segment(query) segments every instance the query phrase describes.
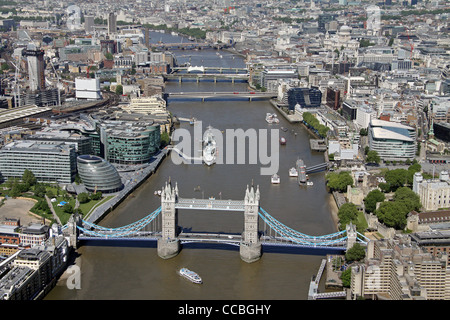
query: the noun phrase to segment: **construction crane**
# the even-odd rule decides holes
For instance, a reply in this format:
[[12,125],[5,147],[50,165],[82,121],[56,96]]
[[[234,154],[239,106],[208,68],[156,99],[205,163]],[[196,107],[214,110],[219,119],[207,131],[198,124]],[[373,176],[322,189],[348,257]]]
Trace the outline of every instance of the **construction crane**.
[[87,70],[87,78],[90,78],[90,74],[89,73],[92,66],[89,66]]
[[412,59],[412,58],[414,47],[413,41],[411,41],[409,33],[409,28],[405,27],[407,36],[408,38],[409,43],[411,48],[410,59]]

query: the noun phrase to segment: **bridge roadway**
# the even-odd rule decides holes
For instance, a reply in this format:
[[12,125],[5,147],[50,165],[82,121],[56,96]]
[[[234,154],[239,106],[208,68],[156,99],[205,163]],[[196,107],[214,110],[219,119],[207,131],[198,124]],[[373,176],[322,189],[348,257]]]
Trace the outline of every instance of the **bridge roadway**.
[[251,100],[254,99],[270,99],[276,97],[276,93],[264,92],[173,92],[169,93],[166,93],[166,97],[171,98],[198,98],[203,100],[210,98],[243,98]]
[[[263,235],[260,237],[261,245],[273,252],[283,252],[287,249],[322,249],[333,253],[345,251],[345,244],[330,246],[321,245],[319,240],[316,245],[309,245],[297,243],[285,239],[284,237]],[[196,243],[207,243],[211,244],[239,246],[242,240],[242,234],[213,233],[197,232],[196,233],[180,232],[177,237],[180,240],[181,244]],[[161,238],[161,232],[149,231],[140,231],[128,236],[118,237],[108,237],[108,234],[113,234],[107,231],[102,231],[103,237],[98,236],[86,235],[83,233],[79,234],[78,240],[83,241],[117,242],[155,242]]]

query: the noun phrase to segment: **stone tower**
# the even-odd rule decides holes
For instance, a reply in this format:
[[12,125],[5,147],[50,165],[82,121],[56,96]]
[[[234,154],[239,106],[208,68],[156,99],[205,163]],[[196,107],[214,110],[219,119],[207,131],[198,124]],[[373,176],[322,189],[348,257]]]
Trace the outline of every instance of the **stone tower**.
[[261,244],[259,240],[259,231],[258,227],[260,194],[259,185],[256,190],[253,185],[249,189],[248,185],[247,187],[244,200],[244,228],[243,237],[242,241],[240,245],[240,253],[242,260],[250,263],[256,261],[260,258],[261,254]]
[[78,237],[79,231],[77,227],[82,225],[81,224],[81,220],[79,215],[76,211],[69,219],[67,223],[67,230],[69,237],[69,246],[73,248],[73,249],[77,249],[78,245]]
[[347,250],[351,249],[356,242],[357,240],[357,235],[356,226],[351,223],[346,225],[347,239],[347,246],[346,250]]
[[176,202],[178,197],[178,188],[177,184],[173,188],[169,180],[162,189],[161,196],[161,200],[162,230],[161,237],[158,241],[158,255],[162,258],[167,259],[175,256],[178,254],[180,246],[179,245],[179,241],[177,237],[178,219],[177,211],[175,207]]

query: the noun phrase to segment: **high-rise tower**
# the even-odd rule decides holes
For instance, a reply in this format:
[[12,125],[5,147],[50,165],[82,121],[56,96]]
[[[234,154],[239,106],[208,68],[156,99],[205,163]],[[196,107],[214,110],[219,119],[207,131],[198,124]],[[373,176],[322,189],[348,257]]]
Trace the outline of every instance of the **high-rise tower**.
[[45,81],[44,68],[45,70],[44,61],[44,50],[37,49],[34,45],[29,45],[23,52],[23,56],[25,56],[27,60],[28,75],[29,81],[29,87],[32,92],[45,89]]
[[116,33],[117,29],[117,17],[113,12],[109,13],[108,20],[107,19],[108,25],[108,34],[112,34]]

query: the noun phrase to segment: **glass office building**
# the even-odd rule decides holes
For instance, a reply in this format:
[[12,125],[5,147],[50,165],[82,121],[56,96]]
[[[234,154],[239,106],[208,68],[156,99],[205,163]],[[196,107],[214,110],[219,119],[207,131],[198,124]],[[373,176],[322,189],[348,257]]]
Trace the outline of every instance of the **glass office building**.
[[369,142],[370,150],[376,150],[381,159],[386,160],[396,160],[394,161],[410,159],[415,158],[416,148],[415,130],[414,128],[393,122],[376,119],[372,119],[369,126]]
[[0,170],[1,174],[4,179],[13,178],[21,178],[26,168],[34,174],[38,181],[43,182],[71,183],[76,174],[76,151],[74,145],[61,142],[45,142],[37,141],[23,140],[9,143],[0,150]]
[[78,155],[87,154],[97,155],[111,163],[127,165],[138,165],[148,163],[154,154],[158,153],[160,149],[160,138],[161,132],[160,125],[156,124],[152,121],[137,121],[105,120],[95,117],[95,119],[83,115],[82,120],[88,124],[82,125],[76,125],[68,124],[59,126],[58,130],[69,130],[72,132],[77,132],[85,137],[89,139],[90,149],[89,153],[78,153]]
[[134,165],[148,163],[151,159],[152,155],[158,152],[160,144],[160,125],[155,125],[149,126],[145,124],[134,123],[130,122],[124,122],[105,129],[106,143],[106,152],[105,157],[109,162],[119,164]]
[[93,192],[101,191],[103,193],[115,192],[120,190],[124,187],[120,176],[115,168],[107,161],[95,155],[82,155],[77,157],[78,173],[87,190]]
[[322,98],[322,94],[320,90],[316,88],[292,88],[287,91],[289,109],[293,111],[298,103],[301,108],[316,108],[320,107]]

